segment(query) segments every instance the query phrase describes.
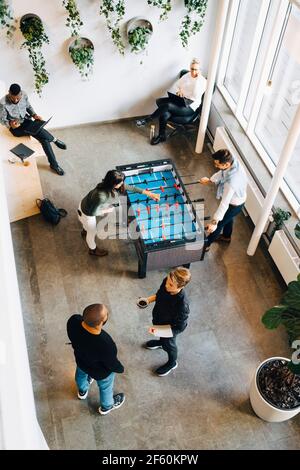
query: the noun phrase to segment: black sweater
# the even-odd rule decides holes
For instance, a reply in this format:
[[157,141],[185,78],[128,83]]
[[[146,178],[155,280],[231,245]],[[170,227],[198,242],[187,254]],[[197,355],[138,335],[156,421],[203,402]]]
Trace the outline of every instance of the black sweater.
[[154,325],[161,325],[170,324],[174,336],[180,333],[185,329],[187,325],[187,321],[189,313],[189,305],[184,290],[181,290],[178,294],[174,295],[167,292],[165,288],[166,278],[165,278],[156,294],[156,302],[152,313]]
[[83,328],[82,324],[83,318],[81,315],[75,314],[70,317],[67,323],[67,333],[73,347],[77,366],[94,379],[99,380],[106,378],[111,372],[121,373],[124,372],[124,368],[117,358],[117,348],[110,335],[103,330],[99,335],[94,335]]

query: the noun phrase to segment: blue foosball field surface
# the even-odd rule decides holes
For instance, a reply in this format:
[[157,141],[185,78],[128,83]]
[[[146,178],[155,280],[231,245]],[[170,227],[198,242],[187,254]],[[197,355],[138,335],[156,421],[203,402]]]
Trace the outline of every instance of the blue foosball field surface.
[[131,206],[130,215],[134,216],[138,225],[138,229],[143,240],[146,245],[162,242],[179,240],[190,241],[194,241],[197,231],[197,227],[195,218],[193,213],[188,205],[184,190],[180,182],[173,173],[172,170],[158,171],[148,170],[150,171],[125,177],[125,184],[131,185],[160,194],[160,201],[156,202],[145,195],[128,191],[128,198]]

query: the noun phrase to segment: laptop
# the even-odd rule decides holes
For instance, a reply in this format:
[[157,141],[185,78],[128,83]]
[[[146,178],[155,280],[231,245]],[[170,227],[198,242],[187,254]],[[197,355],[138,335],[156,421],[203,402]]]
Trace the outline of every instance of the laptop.
[[26,120],[22,125],[22,130],[24,130],[24,132],[29,134],[33,136],[35,136],[44,126],[48,124],[48,122],[52,119],[52,115],[47,121],[39,120],[31,121],[33,120]]
[[168,91],[168,95],[171,101],[175,104],[179,106],[188,107],[193,101],[193,100],[183,97],[181,97],[173,93]]
[[17,156],[22,160],[22,162],[27,158],[31,156],[34,152],[34,151],[22,143],[20,143],[15,147],[9,150]]

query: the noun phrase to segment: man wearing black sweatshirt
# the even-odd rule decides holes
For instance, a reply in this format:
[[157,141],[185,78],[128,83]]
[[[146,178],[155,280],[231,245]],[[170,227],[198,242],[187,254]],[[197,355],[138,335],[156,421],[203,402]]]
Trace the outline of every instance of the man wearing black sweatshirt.
[[[145,299],[147,304],[155,302],[152,314],[153,320],[153,325],[170,325],[173,337],[162,337],[158,340],[150,340],[144,345],[148,349],[156,349],[161,348],[168,353],[168,362],[164,365],[160,367],[155,371],[158,376],[163,376],[167,375],[178,366],[177,357],[177,351],[176,338],[179,333],[183,332],[187,325],[187,321],[189,313],[189,304],[183,289],[187,285],[191,278],[190,270],[180,267],[168,273],[170,274],[165,278],[156,294]],[[159,328],[150,327],[149,332],[159,337]]]
[[100,406],[98,411],[102,415],[108,414],[111,411],[120,407],[125,402],[125,396],[122,392],[113,396],[113,390],[115,373],[124,373],[124,368],[117,357],[117,348],[110,335],[102,329],[108,318],[108,311],[105,305],[101,304],[92,304],[85,308],[82,316],[75,314],[70,317],[67,323],[67,333],[73,347],[77,366],[76,370],[75,379],[78,389],[78,398],[82,400],[86,398],[88,394],[89,388],[94,379],[96,380],[99,388],[100,396]]

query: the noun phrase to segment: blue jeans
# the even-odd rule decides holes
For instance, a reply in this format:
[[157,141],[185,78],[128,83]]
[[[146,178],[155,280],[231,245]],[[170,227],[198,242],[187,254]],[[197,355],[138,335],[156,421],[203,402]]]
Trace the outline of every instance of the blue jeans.
[[[113,371],[110,375],[104,379],[97,380],[97,384],[99,388],[100,396],[100,404],[102,409],[106,410],[112,407],[114,403],[113,394],[113,390],[115,374]],[[88,378],[89,378],[88,374],[83,371],[77,366],[75,375],[75,379],[78,389],[82,392],[86,392],[89,388]]]
[[225,236],[224,237],[230,238],[232,233],[233,227],[233,220],[241,211],[244,205],[245,204],[242,204],[238,206],[229,205],[229,207],[226,212],[222,220],[218,222],[218,224],[216,230],[210,234],[207,238],[206,246],[210,246],[221,233]]

